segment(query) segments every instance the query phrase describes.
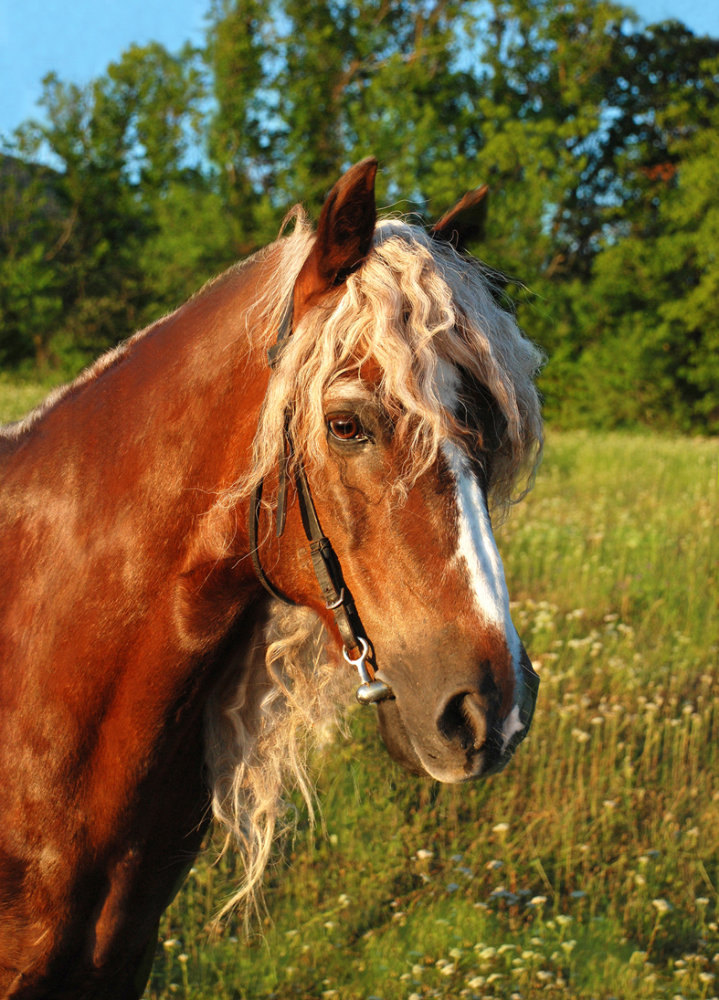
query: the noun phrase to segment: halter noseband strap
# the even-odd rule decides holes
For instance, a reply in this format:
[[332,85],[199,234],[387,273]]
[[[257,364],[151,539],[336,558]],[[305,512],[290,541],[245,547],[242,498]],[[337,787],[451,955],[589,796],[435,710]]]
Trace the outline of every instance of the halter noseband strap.
[[[358,669],[362,683],[355,694],[360,704],[369,704],[395,697],[388,685],[374,677],[376,668],[372,646],[366,636],[351,594],[344,580],[340,563],[329,540],[322,531],[301,457],[294,454],[288,412],[285,422],[283,448],[279,464],[276,527],[277,538],[283,534],[285,522],[288,467],[294,458],[295,481],[301,517],[316,577],[327,609],[332,611],[337,628],[344,644],[343,657]],[[289,604],[295,603],[275,586],[265,573],[259,557],[258,540],[263,480],[259,481],[251,493],[249,513],[249,544],[253,567],[260,583],[273,597]],[[268,351],[270,366],[275,369],[282,351],[293,331],[293,308],[291,297],[279,326],[276,342]],[[358,656],[351,656],[357,650]]]

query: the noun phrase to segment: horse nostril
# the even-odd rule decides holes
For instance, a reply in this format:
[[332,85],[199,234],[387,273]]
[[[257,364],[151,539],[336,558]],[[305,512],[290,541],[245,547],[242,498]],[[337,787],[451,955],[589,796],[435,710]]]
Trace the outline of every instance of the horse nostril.
[[458,743],[463,750],[478,750],[486,743],[489,727],[488,715],[490,709],[489,698],[472,691],[465,691],[452,696],[446,704],[437,721],[438,730],[446,740],[452,743]]

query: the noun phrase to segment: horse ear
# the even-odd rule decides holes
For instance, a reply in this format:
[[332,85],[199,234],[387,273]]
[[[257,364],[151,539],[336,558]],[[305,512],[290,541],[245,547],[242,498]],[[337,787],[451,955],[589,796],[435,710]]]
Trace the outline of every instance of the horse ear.
[[362,264],[370,249],[376,221],[374,183],[378,165],[376,158],[368,157],[350,168],[334,185],[324,203],[318,224],[315,244],[306,259],[295,283],[294,300],[295,322],[299,321],[302,313],[333,287],[339,285]]
[[485,184],[467,193],[430,228],[430,235],[435,239],[452,243],[458,250],[463,250],[468,243],[479,242],[484,238],[487,213],[489,187]]

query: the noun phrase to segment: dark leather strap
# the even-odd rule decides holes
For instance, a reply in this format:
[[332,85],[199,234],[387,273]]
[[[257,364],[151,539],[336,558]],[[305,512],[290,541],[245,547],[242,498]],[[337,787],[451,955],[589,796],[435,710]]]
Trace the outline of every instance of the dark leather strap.
[[293,296],[290,295],[278,328],[277,337],[275,343],[267,350],[270,367],[274,369],[278,362],[282,351],[293,332]]
[[288,418],[286,418],[283,442],[283,450],[279,460],[278,481],[278,492],[276,514],[276,535],[279,539],[284,531],[286,520],[287,494],[288,469],[292,454],[292,445],[288,425]]
[[[310,553],[316,577],[327,608],[333,612],[336,625],[348,654],[362,650],[363,645],[369,649],[366,659],[369,675],[373,679],[376,668],[372,646],[367,638],[350,592],[344,580],[340,563],[329,540],[323,533],[312,497],[305,469],[301,460],[298,456],[294,461],[295,481],[303,527],[310,546]],[[251,492],[249,514],[249,536],[250,554],[255,572],[262,586],[274,597],[288,604],[295,603],[273,584],[264,571],[259,555],[259,525],[263,484],[262,479]],[[285,527],[288,467],[293,458],[294,449],[289,426],[289,411],[285,421],[283,449],[279,464],[276,527],[277,538],[281,536]],[[282,351],[293,331],[293,303],[290,297],[279,326],[276,343],[267,351],[271,368],[276,366]]]
[[299,506],[306,537],[310,543],[310,552],[316,577],[327,609],[332,610],[336,624],[348,653],[361,649],[360,637],[364,638],[370,649],[368,660],[373,665],[373,652],[364,630],[350,591],[344,580],[340,563],[330,541],[323,532],[318,517],[302,462],[298,461],[295,474]]
[[[360,637],[364,638],[370,649],[367,661],[375,671],[372,647],[367,639],[352,596],[344,580],[340,563],[329,540],[322,531],[303,465],[298,461],[295,477],[300,512],[314,570],[326,607],[333,612],[335,622],[347,652],[351,653],[361,648]],[[260,481],[250,494],[249,537],[250,554],[254,570],[261,584],[274,597],[290,605],[296,603],[284,594],[269,578],[265,572],[259,556],[259,525],[264,481]]]
[[264,481],[260,480],[253,490],[250,497],[249,520],[248,529],[250,554],[254,570],[262,586],[274,597],[288,604],[295,604],[292,600],[282,593],[270,580],[265,573],[259,557],[258,541],[260,512]]

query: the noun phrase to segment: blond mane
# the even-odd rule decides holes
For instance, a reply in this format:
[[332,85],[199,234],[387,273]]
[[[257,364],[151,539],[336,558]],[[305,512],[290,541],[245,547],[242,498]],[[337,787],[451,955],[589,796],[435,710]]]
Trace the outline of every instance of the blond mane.
[[[500,307],[487,269],[430,238],[423,229],[395,219],[377,224],[372,250],[360,269],[348,277],[344,293],[308,312],[297,325],[272,376],[257,429],[250,471],[222,498],[229,508],[248,495],[254,485],[277,467],[286,415],[290,411],[292,438],[308,467],[316,471],[321,450],[312,445],[326,434],[323,401],[330,386],[338,379],[360,377],[363,365],[372,360],[383,374],[375,394],[406,445],[407,462],[397,489],[400,498],[435,460],[443,440],[458,433],[456,421],[443,402],[438,368],[443,364],[460,367],[488,390],[504,418],[505,429],[494,459],[490,501],[500,512],[527,490],[541,450],[542,432],[539,401],[534,381],[543,356],[521,333],[513,317]],[[246,664],[238,683],[217,693],[207,711],[207,760],[213,787],[213,813],[240,847],[245,863],[245,879],[225,909],[252,892],[261,880],[282,811],[282,796],[288,785],[298,786],[312,811],[313,793],[306,767],[308,746],[337,714],[337,686],[347,674],[330,649],[318,618],[306,609],[285,607],[277,603],[256,638],[255,651],[262,663]],[[266,317],[267,342],[272,341],[297,275],[313,241],[303,214],[296,211],[296,231],[274,247],[274,277],[267,281],[266,301],[255,305]]]

